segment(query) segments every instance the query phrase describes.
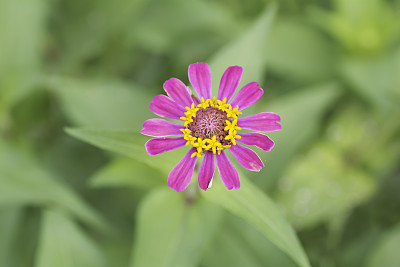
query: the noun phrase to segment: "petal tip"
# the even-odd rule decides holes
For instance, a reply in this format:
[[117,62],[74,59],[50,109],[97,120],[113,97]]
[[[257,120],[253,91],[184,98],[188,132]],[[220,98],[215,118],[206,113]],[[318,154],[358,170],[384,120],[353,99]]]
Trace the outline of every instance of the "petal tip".
[[149,147],[149,142],[153,139],[148,140],[145,144],[145,149],[147,154],[151,156],[156,155],[152,153],[150,148]]

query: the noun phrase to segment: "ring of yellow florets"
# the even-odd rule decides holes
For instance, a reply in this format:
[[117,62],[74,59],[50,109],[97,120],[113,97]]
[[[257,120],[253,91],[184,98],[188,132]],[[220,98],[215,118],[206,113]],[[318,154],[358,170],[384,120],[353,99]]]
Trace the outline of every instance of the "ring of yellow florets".
[[237,131],[242,129],[236,125],[238,116],[243,113],[239,111],[238,105],[234,108],[228,103],[226,103],[226,97],[221,101],[214,98],[205,100],[202,96],[201,103],[196,106],[193,102],[190,107],[186,107],[185,117],[180,117],[184,122],[185,129],[181,129],[184,135],[184,139],[187,140],[186,145],[191,145],[198,150],[191,155],[192,156],[202,157],[203,151],[211,151],[215,154],[220,154],[222,150],[231,147],[231,145],[236,145],[236,140],[242,137],[236,133]]

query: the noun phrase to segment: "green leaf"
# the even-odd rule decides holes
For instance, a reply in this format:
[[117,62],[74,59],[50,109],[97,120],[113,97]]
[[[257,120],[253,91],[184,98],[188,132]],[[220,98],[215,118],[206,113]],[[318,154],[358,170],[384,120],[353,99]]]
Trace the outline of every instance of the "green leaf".
[[45,25],[47,14],[46,1],[38,0],[23,0],[19,1],[7,0],[2,0],[0,3],[0,96],[0,124],[2,124],[2,114],[16,102],[26,95],[34,88],[33,86],[36,79],[35,75],[38,73],[40,66],[41,47],[45,31]]
[[[148,189],[165,184],[166,178],[163,174],[156,170],[135,160],[129,159],[119,159],[107,165],[94,174],[90,181],[90,185],[94,187],[127,187],[125,186],[134,187]],[[163,176],[165,179],[161,179]]]
[[0,209],[0,237],[1,235],[0,242],[0,266],[15,266],[15,254],[14,252],[16,248],[16,238],[19,231],[20,224],[22,220],[22,212],[21,208],[17,207],[9,207]]
[[391,54],[383,57],[371,59],[355,59],[349,58],[342,61],[341,69],[345,79],[351,84],[353,89],[360,95],[380,109],[384,111],[387,111],[395,105],[396,101],[393,101],[392,95],[390,93],[394,88],[398,88],[399,56]]
[[232,213],[244,219],[253,225],[274,244],[288,255],[301,267],[308,267],[310,265],[301,245],[290,225],[286,222],[278,208],[269,198],[242,175],[241,176],[241,189],[229,191],[220,183],[216,185],[210,190],[202,194],[205,199],[216,203]]
[[254,267],[275,266],[279,266],[292,267],[296,265],[289,257],[275,246],[258,230],[252,225],[240,218],[230,214],[225,217],[224,223],[216,235],[213,242],[208,248],[206,252],[206,256],[203,258],[204,266],[211,267],[227,266],[232,267],[237,267],[250,266]]
[[377,244],[375,248],[372,252],[369,257],[367,267],[378,267],[382,266],[389,267],[396,267],[399,265],[400,259],[399,249],[400,245],[400,225],[397,225],[395,228],[387,232],[381,240]]
[[257,81],[262,85],[262,80],[264,68],[264,48],[266,43],[270,25],[275,15],[277,8],[276,4],[271,4],[260,16],[254,24],[242,35],[236,40],[224,47],[209,60],[212,74],[213,95],[217,96],[217,91],[219,87],[219,83],[222,76],[227,67],[235,65],[243,66],[244,71],[243,76],[241,81],[239,87],[253,81]]
[[310,228],[321,222],[327,222],[332,220],[347,212],[366,200],[374,193],[375,184],[372,176],[364,171],[354,167],[349,163],[348,156],[343,156],[339,153],[327,143],[321,142],[312,147],[308,153],[297,160],[291,165],[278,182],[279,186],[276,195],[276,201],[285,207],[287,218],[298,228]]
[[195,200],[191,200],[185,199],[183,194],[178,194],[168,189],[164,189],[153,192],[144,199],[139,208],[134,248],[131,267],[151,266],[164,267],[170,266],[173,267],[184,267],[197,266],[200,259],[201,253],[206,245],[213,235],[219,223],[221,210],[205,201],[201,199]]
[[56,266],[61,267],[96,267],[105,266],[105,261],[102,253],[88,236],[65,214],[57,210],[45,210],[43,213],[43,220],[41,229],[40,240],[37,253],[35,267],[52,267]]
[[275,73],[279,73],[285,79],[296,79],[308,81],[313,80],[321,80],[331,78],[335,73],[335,64],[337,63],[333,47],[328,39],[304,23],[303,21],[289,17],[283,17],[276,21],[271,28],[269,40],[266,49],[266,60],[267,70],[271,70]]
[[149,118],[152,115],[147,106],[151,101],[151,96],[146,94],[145,90],[134,85],[123,83],[119,81],[101,80],[89,80],[89,81],[74,79],[69,79],[55,78],[49,80],[49,85],[51,89],[60,99],[64,111],[72,122],[79,126],[107,129],[132,130],[140,130],[145,119]]
[[63,208],[76,216],[83,221],[101,229],[106,229],[105,224],[101,217],[78,196],[70,187],[53,177],[45,171],[36,166],[35,161],[19,152],[14,148],[0,142],[0,206],[13,205],[47,205],[51,203]]
[[[234,30],[235,24],[235,17],[228,11],[224,5],[218,2],[211,2],[176,0],[165,0],[163,1],[158,1],[157,5],[153,5],[152,8],[148,8],[142,12],[140,22],[133,25],[134,29],[127,32],[132,41],[139,44],[141,48],[156,54],[163,53],[170,53],[175,48],[179,58],[179,51],[188,44],[188,40],[199,36],[203,39],[201,44],[204,45],[204,37],[212,34],[204,35],[200,33],[211,30],[212,33],[221,36],[227,35],[230,33],[227,29]],[[201,34],[193,34],[195,32]],[[189,58],[193,59],[193,55]]]
[[95,130],[93,129],[73,129],[66,129],[67,133],[81,140],[103,149],[124,155],[145,163],[155,168],[168,173],[179,161],[187,150],[188,149],[180,149],[154,156],[149,156],[146,152],[144,145],[150,138],[142,135],[136,132],[122,131]]
[[0,1],[0,37],[2,41],[0,44],[0,79],[5,77],[2,75],[18,72],[34,71],[39,66],[40,58],[40,52],[42,40],[45,28],[45,20],[47,15],[46,8],[46,1],[36,0],[23,0],[19,1],[7,0]]
[[[114,68],[119,68],[133,58],[126,54],[130,52],[127,47],[126,36],[132,33],[132,28],[136,25],[148,1],[144,0],[129,1],[117,0],[111,2],[106,0],[97,0],[99,1],[71,2],[67,4],[58,4],[54,5],[52,20],[52,34],[57,41],[61,42],[62,50],[62,56],[58,62],[63,73],[77,72],[91,60],[96,59],[96,64],[92,65],[91,69],[96,68],[96,75],[98,70],[108,73],[107,70],[115,71]],[[104,58],[109,60],[103,65]],[[126,61],[121,62],[121,57]]]
[[259,105],[259,112],[264,111],[269,111],[274,112],[280,115],[281,119],[282,131],[267,134],[275,141],[275,146],[272,151],[267,153],[261,152],[260,156],[266,167],[261,170],[257,177],[264,177],[264,179],[257,179],[255,182],[265,188],[274,184],[279,175],[285,170],[288,164],[297,151],[304,146],[309,139],[314,136],[320,125],[320,121],[330,106],[338,97],[341,91],[339,85],[332,83],[327,83],[303,89],[289,95],[276,100],[268,105]]

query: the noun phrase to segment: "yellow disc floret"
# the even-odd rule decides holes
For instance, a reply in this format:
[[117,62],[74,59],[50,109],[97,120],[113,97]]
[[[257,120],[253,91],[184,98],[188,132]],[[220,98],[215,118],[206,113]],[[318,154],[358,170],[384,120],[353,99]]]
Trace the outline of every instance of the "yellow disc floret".
[[229,117],[237,118],[238,116],[239,115],[243,113],[238,110],[239,108],[237,105],[233,110],[231,106],[229,106],[228,110],[226,110],[228,118]]
[[218,149],[222,148],[222,144],[220,142],[216,140],[216,136],[214,135],[212,139],[206,139],[205,141],[209,142],[208,143],[207,148],[206,146],[206,150],[212,150],[215,155],[217,150]]
[[225,137],[225,140],[230,140],[234,146],[235,144],[236,146],[236,140],[234,139],[241,139],[241,136],[237,135],[237,133],[234,129],[233,131],[229,131],[229,135]]
[[202,96],[201,99],[202,103],[197,105],[199,106],[197,107],[200,107],[204,109],[207,109],[205,108],[209,107],[209,101],[207,100],[206,102]]
[[196,112],[200,109],[195,107],[194,103],[192,103],[191,107],[185,107],[187,110],[188,111],[184,113],[186,117],[181,117],[179,118],[185,121],[184,126],[186,126],[192,122],[193,122],[193,117],[196,117]]
[[243,114],[239,110],[238,105],[234,108],[228,103],[226,97],[222,101],[218,100],[214,97],[211,99],[205,99],[201,96],[201,103],[196,106],[193,102],[190,107],[186,107],[185,117],[180,117],[184,122],[185,129],[180,129],[184,135],[183,138],[187,141],[185,145],[191,145],[197,149],[196,152],[192,153],[191,157],[197,157],[201,158],[204,151],[211,151],[215,154],[220,154],[222,150],[231,147],[231,145],[236,145],[236,139],[240,139],[242,137],[236,133],[237,131],[242,129],[237,124],[238,115]]
[[185,146],[186,146],[190,144],[193,144],[197,139],[197,138],[192,136],[191,133],[192,132],[188,129],[181,129],[181,131],[182,131],[184,135],[184,139],[188,141],[186,142]]
[[197,143],[192,143],[193,147],[196,147],[197,148],[197,152],[195,152],[190,156],[193,157],[196,155],[198,156],[196,157],[201,157],[201,156],[203,149],[206,149],[206,140],[202,140],[202,138],[197,138]]
[[228,132],[240,130],[242,129],[236,125],[237,123],[237,119],[234,119],[232,122],[228,120],[224,121],[226,122],[226,127],[223,129],[226,131],[230,131]]

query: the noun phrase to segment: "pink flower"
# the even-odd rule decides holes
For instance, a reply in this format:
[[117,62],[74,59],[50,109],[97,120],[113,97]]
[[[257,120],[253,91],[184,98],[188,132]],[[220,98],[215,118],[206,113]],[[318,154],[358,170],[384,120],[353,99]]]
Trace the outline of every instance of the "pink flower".
[[241,186],[238,173],[226,155],[225,150],[229,150],[236,160],[245,168],[252,171],[259,171],[264,165],[256,153],[252,150],[239,144],[254,145],[266,151],[270,151],[275,144],[268,136],[258,133],[240,133],[241,128],[262,132],[269,132],[281,130],[280,118],[277,114],[270,112],[264,112],[240,118],[241,111],[257,102],[263,93],[257,82],[252,82],[244,86],[231,101],[241,78],[243,70],[240,66],[229,67],[222,76],[217,98],[212,97],[211,84],[211,72],[209,66],[205,63],[190,64],[188,71],[189,80],[199,97],[191,95],[190,91],[183,82],[176,78],[172,78],[166,81],[163,86],[168,96],[162,95],[156,95],[149,107],[152,112],[159,116],[177,120],[184,124],[179,124],[160,119],[150,119],[144,122],[141,134],[157,137],[150,140],[145,144],[146,150],[149,155],[156,155],[185,146],[191,147],[179,163],[173,168],[168,177],[168,186],[179,192],[185,190],[190,183],[192,178],[197,158],[203,158],[199,173],[198,180],[201,189],[206,190],[211,184],[215,169],[214,157],[216,158],[217,166],[223,183],[229,190],[233,188],[237,189]]

